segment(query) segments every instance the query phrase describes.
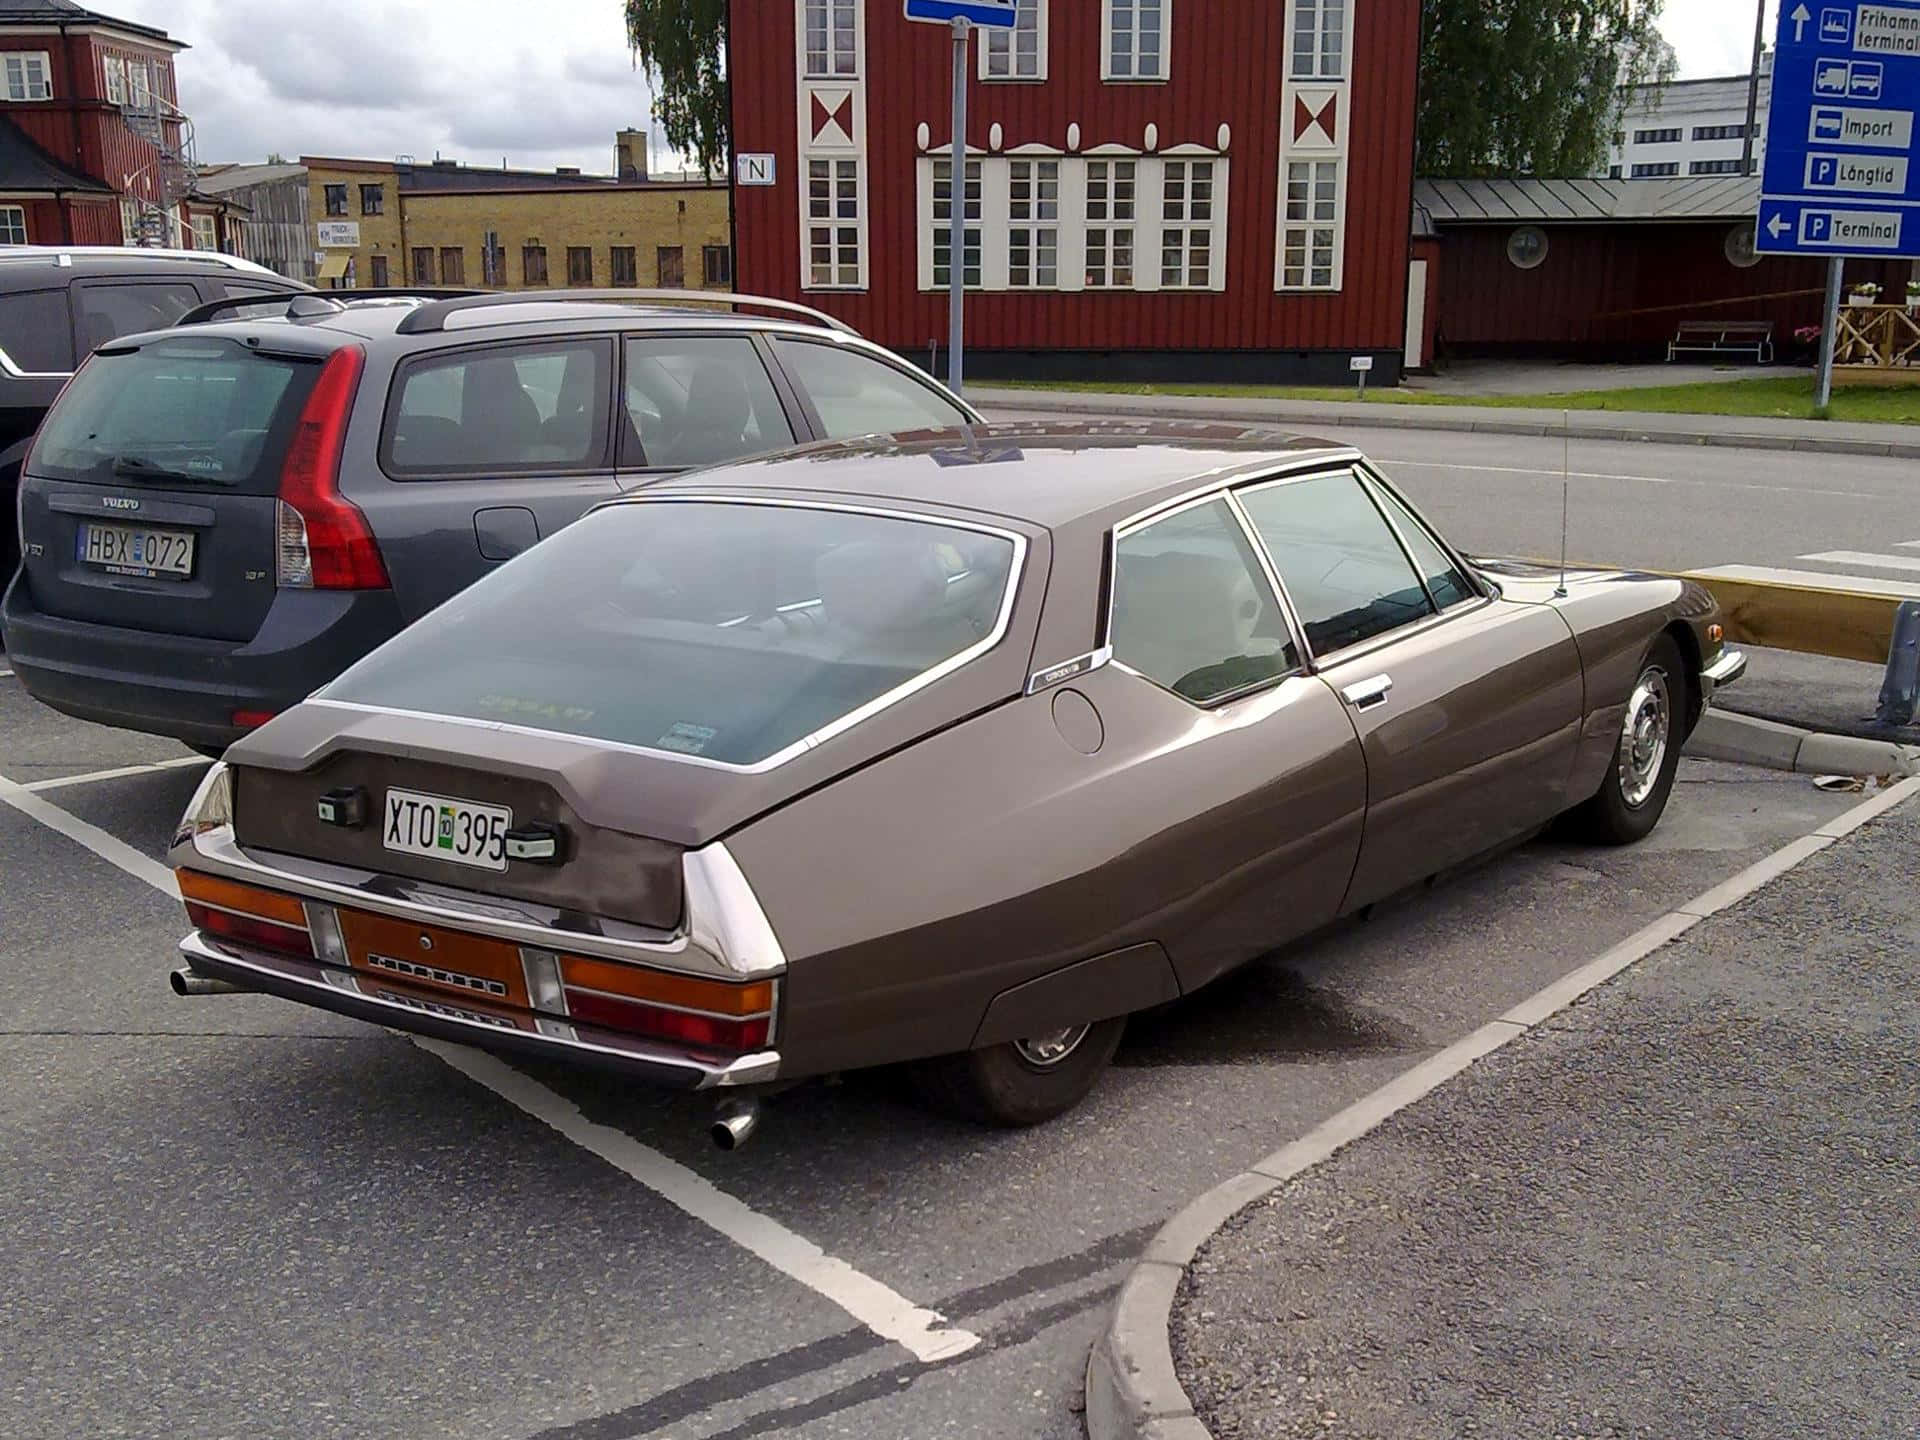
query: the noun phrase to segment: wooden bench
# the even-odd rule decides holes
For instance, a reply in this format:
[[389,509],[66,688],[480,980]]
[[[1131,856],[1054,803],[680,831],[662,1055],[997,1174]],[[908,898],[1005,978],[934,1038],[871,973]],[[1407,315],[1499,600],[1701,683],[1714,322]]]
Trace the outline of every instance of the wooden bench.
[[1668,348],[1667,359],[1671,363],[1680,353],[1748,354],[1758,363],[1770,363],[1773,358],[1772,323],[1759,321],[1689,321],[1680,323]]

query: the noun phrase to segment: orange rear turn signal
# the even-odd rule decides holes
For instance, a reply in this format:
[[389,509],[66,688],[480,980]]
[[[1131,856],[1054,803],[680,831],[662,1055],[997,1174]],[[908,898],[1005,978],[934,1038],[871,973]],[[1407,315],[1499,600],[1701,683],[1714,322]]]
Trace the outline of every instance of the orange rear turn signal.
[[308,922],[302,902],[296,898],[192,870],[182,869],[175,873],[182,898],[305,930]]
[[1707,634],[1709,642],[1718,645],[1723,639],[1724,631],[1722,626],[1716,622],[1707,626]]
[[725,1017],[743,1017],[767,1014],[773,1008],[774,986],[770,980],[743,984],[707,980],[574,956],[561,958],[562,980],[568,986]]

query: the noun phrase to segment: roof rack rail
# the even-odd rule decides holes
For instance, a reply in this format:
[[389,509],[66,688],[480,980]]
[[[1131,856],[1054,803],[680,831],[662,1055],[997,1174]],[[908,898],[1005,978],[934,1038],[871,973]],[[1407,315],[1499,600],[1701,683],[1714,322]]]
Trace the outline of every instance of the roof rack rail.
[[200,263],[240,272],[281,277],[269,268],[244,258],[219,251],[147,247],[76,245],[25,245],[0,248],[0,262],[50,261],[58,266],[70,266],[74,258],[111,257],[128,257],[159,261]]
[[804,318],[846,335],[859,334],[851,325],[818,309],[775,298],[738,294],[730,292],[683,289],[567,289],[550,291],[492,292],[426,304],[404,318],[396,331],[400,334],[443,332],[448,316],[470,310],[541,303],[637,303],[688,307],[706,303],[756,307]]
[[[175,321],[175,326],[208,323],[225,313],[282,306],[289,319],[345,311],[355,300],[410,298],[431,301],[469,297],[486,293],[472,288],[450,287],[384,287],[343,291],[303,290],[228,297],[204,303],[187,311]],[[325,310],[309,308],[295,311],[289,303],[295,296],[325,301]]]

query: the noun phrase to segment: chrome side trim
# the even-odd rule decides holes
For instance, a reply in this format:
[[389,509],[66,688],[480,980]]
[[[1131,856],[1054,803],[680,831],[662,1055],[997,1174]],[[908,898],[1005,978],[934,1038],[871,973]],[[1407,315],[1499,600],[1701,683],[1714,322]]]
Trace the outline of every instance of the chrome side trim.
[[169,853],[169,863],[289,894],[412,922],[446,927],[539,949],[621,961],[704,978],[731,980],[769,978],[785,972],[788,963],[771,926],[735,862],[719,843],[682,855],[689,928],[656,941],[563,930],[501,905],[478,904],[471,909],[452,899],[430,902],[372,889],[371,885],[390,883],[391,877],[367,872],[367,884],[347,883],[264,863],[241,850],[229,825],[180,840]]
[[[993,628],[983,639],[758,762],[745,765],[641,745],[503,722],[422,712],[330,697],[323,689],[303,703],[339,709],[430,720],[505,733],[558,739],[587,747],[636,754],[734,773],[759,774],[774,770],[935,683],[996,648],[1008,632],[1021,587],[1030,545],[1027,535],[1003,527],[919,511],[787,498],[677,492],[669,495],[631,496],[609,501],[602,507],[696,503],[758,506],[766,508],[816,510],[865,515],[990,535],[1011,542],[1014,552]],[[326,689],[351,679],[351,669]]]
[[781,1055],[769,1049],[720,1062],[653,1041],[601,1032],[606,1039],[583,1038],[579,1024],[542,1025],[530,1031],[451,1002],[410,1004],[365,990],[353,973],[290,958],[270,957],[223,944],[216,947],[195,930],[179,943],[179,952],[192,971],[340,1013],[358,1014],[407,1032],[421,1030],[420,1017],[426,1015],[467,1042],[485,1046],[510,1041],[516,1048],[558,1058],[602,1062],[678,1080],[698,1090],[744,1086],[772,1081],[779,1074]]
[[20,367],[3,348],[0,348],[0,373],[12,379],[66,379],[71,377],[72,371],[55,371],[47,372],[26,370]]

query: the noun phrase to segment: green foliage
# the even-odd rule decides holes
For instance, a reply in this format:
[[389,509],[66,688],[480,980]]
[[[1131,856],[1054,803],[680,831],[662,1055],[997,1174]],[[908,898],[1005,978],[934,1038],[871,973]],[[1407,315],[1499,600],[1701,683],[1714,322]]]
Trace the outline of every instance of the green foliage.
[[643,67],[656,97],[654,111],[662,136],[673,149],[694,158],[696,164],[710,173],[724,168],[728,145],[729,95],[725,64],[729,0],[622,0],[628,41],[636,63]]
[[1422,50],[1416,172],[1427,177],[1579,176],[1600,173],[1624,102],[1621,87],[1671,77],[1674,55],[1655,27],[1663,0],[1422,0]]

